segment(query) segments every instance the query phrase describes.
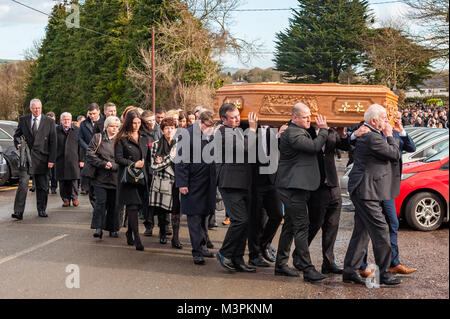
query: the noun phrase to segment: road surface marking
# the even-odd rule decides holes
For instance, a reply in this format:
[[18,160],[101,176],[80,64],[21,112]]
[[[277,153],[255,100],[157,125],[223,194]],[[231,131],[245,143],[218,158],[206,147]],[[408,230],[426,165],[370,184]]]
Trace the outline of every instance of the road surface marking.
[[10,256],[0,259],[0,265],[7,262],[17,258],[21,256],[29,253],[43,247],[59,240],[69,235],[65,234],[53,238],[45,242],[38,245],[34,246],[22,251]]

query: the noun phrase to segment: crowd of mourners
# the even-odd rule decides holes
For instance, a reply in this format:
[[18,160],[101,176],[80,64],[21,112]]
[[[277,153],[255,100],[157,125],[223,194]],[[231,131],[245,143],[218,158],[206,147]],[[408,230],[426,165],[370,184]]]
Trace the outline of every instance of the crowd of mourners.
[[448,119],[449,113],[448,107],[444,107],[440,105],[425,105],[422,103],[416,103],[414,106],[405,108],[402,111],[402,125],[405,127],[409,126],[418,127],[444,128],[448,129],[449,127]]
[[[351,131],[329,127],[325,117],[318,114],[312,124],[310,108],[301,102],[293,106],[290,121],[276,130],[259,123],[256,113],[250,113],[244,128],[240,120],[240,111],[234,104],[224,103],[217,113],[199,106],[189,113],[179,109],[151,111],[132,106],[127,107],[119,118],[115,103],[105,103],[102,114],[99,104],[93,103],[87,107],[87,116],[78,116],[76,121],[69,112],[61,113],[58,126],[54,113],[42,114],[42,102],[34,98],[30,103],[30,114],[21,117],[13,140],[20,153],[20,177],[12,217],[19,220],[23,219],[29,179],[33,179],[38,216],[47,217],[47,199],[50,191],[55,194],[58,182],[63,207],[79,206],[78,193],[88,195],[93,209],[91,225],[95,239],[102,240],[104,230],[113,238],[118,238],[121,227],[127,226],[126,243],[140,251],[145,250],[138,224],[143,220],[144,236],[153,236],[154,225],[159,227],[159,244],[170,244],[175,249],[184,249],[179,235],[181,214],[186,215],[194,265],[204,265],[206,258],[217,258],[221,266],[229,271],[255,272],[258,267],[270,267],[275,262],[274,275],[299,277],[299,270],[307,282],[324,280],[328,274],[342,274],[344,282],[364,284],[362,277],[374,276],[375,270],[368,267],[367,259],[369,238],[374,244],[374,255],[381,283],[389,285],[399,284],[401,280],[393,275],[414,273],[415,268],[408,269],[400,263],[397,243],[398,223],[393,202],[400,190],[401,151],[415,151],[415,146],[403,126],[414,125],[422,119],[429,127],[433,122],[448,128],[447,111],[435,108],[426,108],[419,104],[396,114],[394,127],[390,126],[384,107],[374,104],[366,110],[363,121]],[[349,192],[355,207],[355,226],[342,269],[336,263],[334,253],[342,202],[335,160],[336,150],[353,152],[354,167],[349,177]],[[214,248],[207,229],[216,226],[215,213],[220,206],[224,206],[227,218],[222,223],[229,226],[221,247],[215,254],[209,250]],[[322,229],[322,272],[317,271],[310,258],[309,244]],[[282,228],[277,250],[271,242],[281,224]],[[288,266],[292,242],[296,245],[292,256],[295,270]],[[243,260],[248,245],[248,264]],[[276,163],[274,171],[270,169],[273,157]]]

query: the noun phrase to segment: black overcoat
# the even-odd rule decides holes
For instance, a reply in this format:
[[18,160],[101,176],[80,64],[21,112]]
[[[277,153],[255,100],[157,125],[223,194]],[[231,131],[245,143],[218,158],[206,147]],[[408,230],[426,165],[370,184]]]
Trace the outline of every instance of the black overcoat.
[[[201,149],[194,149],[193,140],[194,128],[197,135],[202,133],[197,123],[185,129],[189,133],[190,142],[190,160],[186,163],[183,162],[175,164],[175,184],[177,188],[182,187],[188,187],[189,191],[187,195],[180,194],[180,207],[181,213],[188,215],[207,215],[214,214],[216,201],[216,178],[215,163],[205,163],[203,156],[200,163],[193,163],[193,152],[202,152],[208,144],[213,143],[211,135],[211,140],[201,139]],[[178,146],[182,145],[182,140],[183,136],[187,137],[186,133],[179,137]]]
[[79,163],[83,161],[82,156],[81,149],[78,142],[78,127],[72,125],[67,134],[65,133],[62,125],[58,125],[56,129],[57,143],[57,155],[55,167],[56,180],[76,180],[80,178],[80,170]]
[[[140,133],[138,143],[129,137],[125,137],[119,140],[114,149],[115,153],[115,160],[119,167],[118,176],[117,197],[120,205],[142,205],[146,202],[142,197],[144,193],[145,189],[142,189],[138,186],[122,185],[120,181],[126,167],[144,158],[145,165],[149,164],[148,139],[144,134]],[[148,168],[144,166],[143,171],[144,171],[146,186],[148,182]]]
[[24,136],[29,148],[31,152],[31,166],[28,170],[29,174],[48,174],[48,163],[55,163],[56,159],[56,151],[57,145],[56,136],[55,121],[41,114],[40,123],[35,138],[33,135],[31,130],[32,124],[32,114],[27,114],[29,115],[22,116],[19,120],[18,126],[14,135],[14,142],[16,149],[20,141],[20,137]]
[[[107,189],[116,189],[118,180],[118,165],[115,161],[114,155],[114,149],[113,145],[114,139],[109,139],[105,130],[101,133],[97,133],[93,136],[86,152],[86,160],[88,164],[96,168],[94,179],[91,181],[98,186]],[[112,169],[106,169],[105,167],[107,162],[112,163]],[[100,135],[102,139],[100,146],[98,144]]]

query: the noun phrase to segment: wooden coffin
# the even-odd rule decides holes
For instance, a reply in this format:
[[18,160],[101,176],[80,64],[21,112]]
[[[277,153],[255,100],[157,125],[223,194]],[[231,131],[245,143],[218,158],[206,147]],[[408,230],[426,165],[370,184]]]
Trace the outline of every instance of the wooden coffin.
[[362,121],[366,109],[372,104],[379,104],[386,107],[389,119],[393,119],[397,106],[398,97],[388,88],[383,86],[355,85],[344,85],[332,83],[315,84],[256,83],[258,84],[240,84],[226,85],[216,91],[214,110],[218,117],[219,107],[224,103],[234,103],[241,112],[241,120],[246,122],[249,112],[256,112],[260,123],[275,126],[279,126],[289,121],[291,117],[291,108],[300,101],[310,107],[312,115],[312,122],[317,114],[325,115],[330,126],[347,126]]

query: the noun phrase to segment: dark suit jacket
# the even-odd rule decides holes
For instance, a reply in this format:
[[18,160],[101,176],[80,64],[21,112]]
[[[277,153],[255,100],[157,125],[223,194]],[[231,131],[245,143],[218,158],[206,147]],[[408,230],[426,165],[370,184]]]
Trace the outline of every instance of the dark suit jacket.
[[103,133],[104,127],[104,123],[106,119],[106,117],[103,113],[102,115],[101,113],[100,118],[96,123],[93,129],[93,134]]
[[29,174],[48,174],[48,163],[56,163],[56,154],[57,146],[55,121],[43,115],[42,114],[38,130],[35,137],[33,135],[31,129],[32,114],[27,114],[29,115],[22,116],[19,120],[18,126],[14,135],[14,143],[16,147],[20,142],[20,137],[24,136],[29,148],[31,152],[31,166],[29,170]]
[[326,129],[320,129],[317,138],[313,140],[307,130],[300,127],[290,122],[285,132],[281,135],[279,143],[280,155],[279,165],[276,178],[276,185],[278,188],[297,189],[312,191],[318,189],[320,182],[320,172],[317,158],[317,154],[325,143],[328,133]]
[[84,162],[86,159],[86,151],[94,134],[103,131],[104,120],[101,115],[94,126],[97,127],[97,126],[102,129],[96,131],[98,132],[94,132],[94,127],[92,122],[89,116],[86,120],[81,123],[78,133],[78,138],[79,144],[81,148]]
[[[253,165],[253,184],[257,187],[274,186],[276,178],[276,172],[272,174],[260,174],[260,168],[262,167],[269,166],[269,163],[262,163],[257,155],[257,161],[255,165]],[[265,143],[268,154],[269,156],[273,152],[277,152],[277,158],[278,156],[278,148],[272,150],[270,144],[270,137],[272,133],[270,127],[266,131],[265,139],[261,140],[258,134],[257,139],[258,153],[262,153],[264,152],[262,143]]]
[[[339,187],[339,182],[335,162],[335,150],[338,149],[346,151],[350,149],[348,138],[341,138],[337,132],[332,129],[328,129],[328,134],[325,145],[325,152],[321,148],[317,155],[320,173],[320,183],[321,185],[325,184],[330,187]],[[312,126],[308,131],[314,140],[317,136],[315,129]]]
[[362,136],[357,139],[354,154],[354,165],[349,175],[348,188],[350,194],[356,193],[359,198],[363,200],[375,200],[379,201],[392,199],[398,197],[400,186],[400,168],[398,167],[400,158],[399,143],[397,139],[393,137],[384,138],[381,134],[371,128],[372,131]]
[[[252,176],[252,169],[251,164],[248,163],[248,153],[250,149],[256,151],[256,135],[251,129],[249,135],[245,135],[244,138],[237,136],[237,129],[234,130],[229,127],[221,126],[214,137],[215,143],[215,152],[221,151],[221,159],[220,163],[216,163],[216,172],[217,186],[220,188],[244,189],[249,190],[251,186]],[[243,163],[238,163],[236,160],[236,149],[243,151],[245,157]],[[229,149],[233,150],[233,161],[230,163],[226,163],[225,159],[226,153]],[[232,140],[232,148],[229,147]],[[225,145],[227,141],[228,146]]]

